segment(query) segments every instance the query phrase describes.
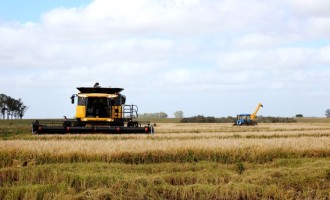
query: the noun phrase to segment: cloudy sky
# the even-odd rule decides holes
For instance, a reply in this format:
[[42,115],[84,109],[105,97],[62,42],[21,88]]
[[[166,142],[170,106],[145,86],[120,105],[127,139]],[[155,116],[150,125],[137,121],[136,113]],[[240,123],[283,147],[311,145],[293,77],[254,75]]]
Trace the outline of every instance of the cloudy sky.
[[171,117],[175,111],[182,110],[185,116],[192,116],[200,114],[207,116],[233,116],[239,113],[251,113],[260,101],[264,105],[259,114],[266,116],[291,116],[298,115],[323,117],[326,109],[330,107],[330,1],[326,0],[122,0],[59,0],[40,1],[0,0],[0,92],[15,98],[21,98],[29,108],[26,114],[26,118],[56,118],[65,115],[73,117],[75,108],[70,102],[69,96],[77,92],[76,87],[91,86],[97,81],[102,86],[123,87],[128,103],[138,104],[140,113],[165,111]]

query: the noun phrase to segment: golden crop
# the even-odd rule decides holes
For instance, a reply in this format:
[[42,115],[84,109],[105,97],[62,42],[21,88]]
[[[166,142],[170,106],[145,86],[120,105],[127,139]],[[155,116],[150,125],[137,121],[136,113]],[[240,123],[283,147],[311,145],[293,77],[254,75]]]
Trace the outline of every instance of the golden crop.
[[162,123],[156,125],[156,135],[121,135],[87,134],[51,135],[15,134],[15,125],[3,125],[3,135],[0,141],[0,199],[87,199],[91,198],[100,199],[153,199],[328,199],[330,195],[330,123],[263,124],[253,127],[234,127],[230,124],[188,124]]

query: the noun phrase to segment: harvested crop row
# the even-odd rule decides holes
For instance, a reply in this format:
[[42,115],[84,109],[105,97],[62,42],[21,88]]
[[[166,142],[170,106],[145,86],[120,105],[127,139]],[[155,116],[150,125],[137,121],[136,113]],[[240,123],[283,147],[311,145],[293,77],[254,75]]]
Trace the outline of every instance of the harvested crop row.
[[257,132],[229,133],[217,133],[213,132],[199,133],[173,133],[149,135],[115,135],[93,134],[78,134],[58,135],[60,134],[52,135],[32,135],[28,137],[22,138],[25,140],[175,140],[184,140],[193,139],[197,140],[202,139],[219,139],[242,138],[270,139],[273,138],[284,138],[307,137],[330,137],[330,130],[315,130],[311,131],[301,131],[279,132],[273,131],[265,132],[267,131]]
[[89,141],[84,140],[64,141],[36,141],[16,140],[0,141],[0,148],[1,166],[5,166],[12,165],[12,159],[36,159],[37,163],[58,162],[95,161],[134,163],[149,163],[172,162],[192,162],[204,160],[227,163],[239,161],[262,162],[270,161],[276,158],[309,157],[325,157],[330,156],[330,137],[311,138],[307,137],[301,137],[299,138],[246,139],[226,139],[172,140],[162,140],[158,141],[150,140],[139,140],[109,141],[105,140]]

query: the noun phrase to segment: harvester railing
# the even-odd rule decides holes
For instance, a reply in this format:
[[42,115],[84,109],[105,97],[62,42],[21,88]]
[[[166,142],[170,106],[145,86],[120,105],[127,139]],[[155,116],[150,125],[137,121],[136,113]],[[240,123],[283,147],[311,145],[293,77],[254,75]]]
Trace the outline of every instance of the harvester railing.
[[132,119],[134,118],[138,118],[138,108],[137,106],[132,104],[133,105],[124,105],[123,108],[123,113],[125,118],[127,118],[127,117]]

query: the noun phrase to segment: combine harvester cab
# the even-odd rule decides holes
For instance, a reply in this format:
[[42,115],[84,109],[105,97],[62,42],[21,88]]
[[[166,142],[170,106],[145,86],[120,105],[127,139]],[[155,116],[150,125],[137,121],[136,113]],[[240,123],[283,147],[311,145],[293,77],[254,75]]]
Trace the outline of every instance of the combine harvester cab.
[[256,122],[251,120],[251,114],[238,114],[237,117],[236,121],[234,125],[255,125],[258,123]]
[[62,134],[69,133],[95,133],[118,134],[154,134],[154,127],[148,122],[142,122],[134,120],[138,117],[138,107],[135,105],[125,105],[126,97],[120,93],[124,88],[112,88],[90,87],[81,87],[76,89],[78,89],[80,93],[72,95],[71,101],[73,105],[77,97],[76,115],[75,119],[64,119],[63,121],[47,120],[36,120],[32,125],[32,132],[36,134],[54,134],[58,133]]

